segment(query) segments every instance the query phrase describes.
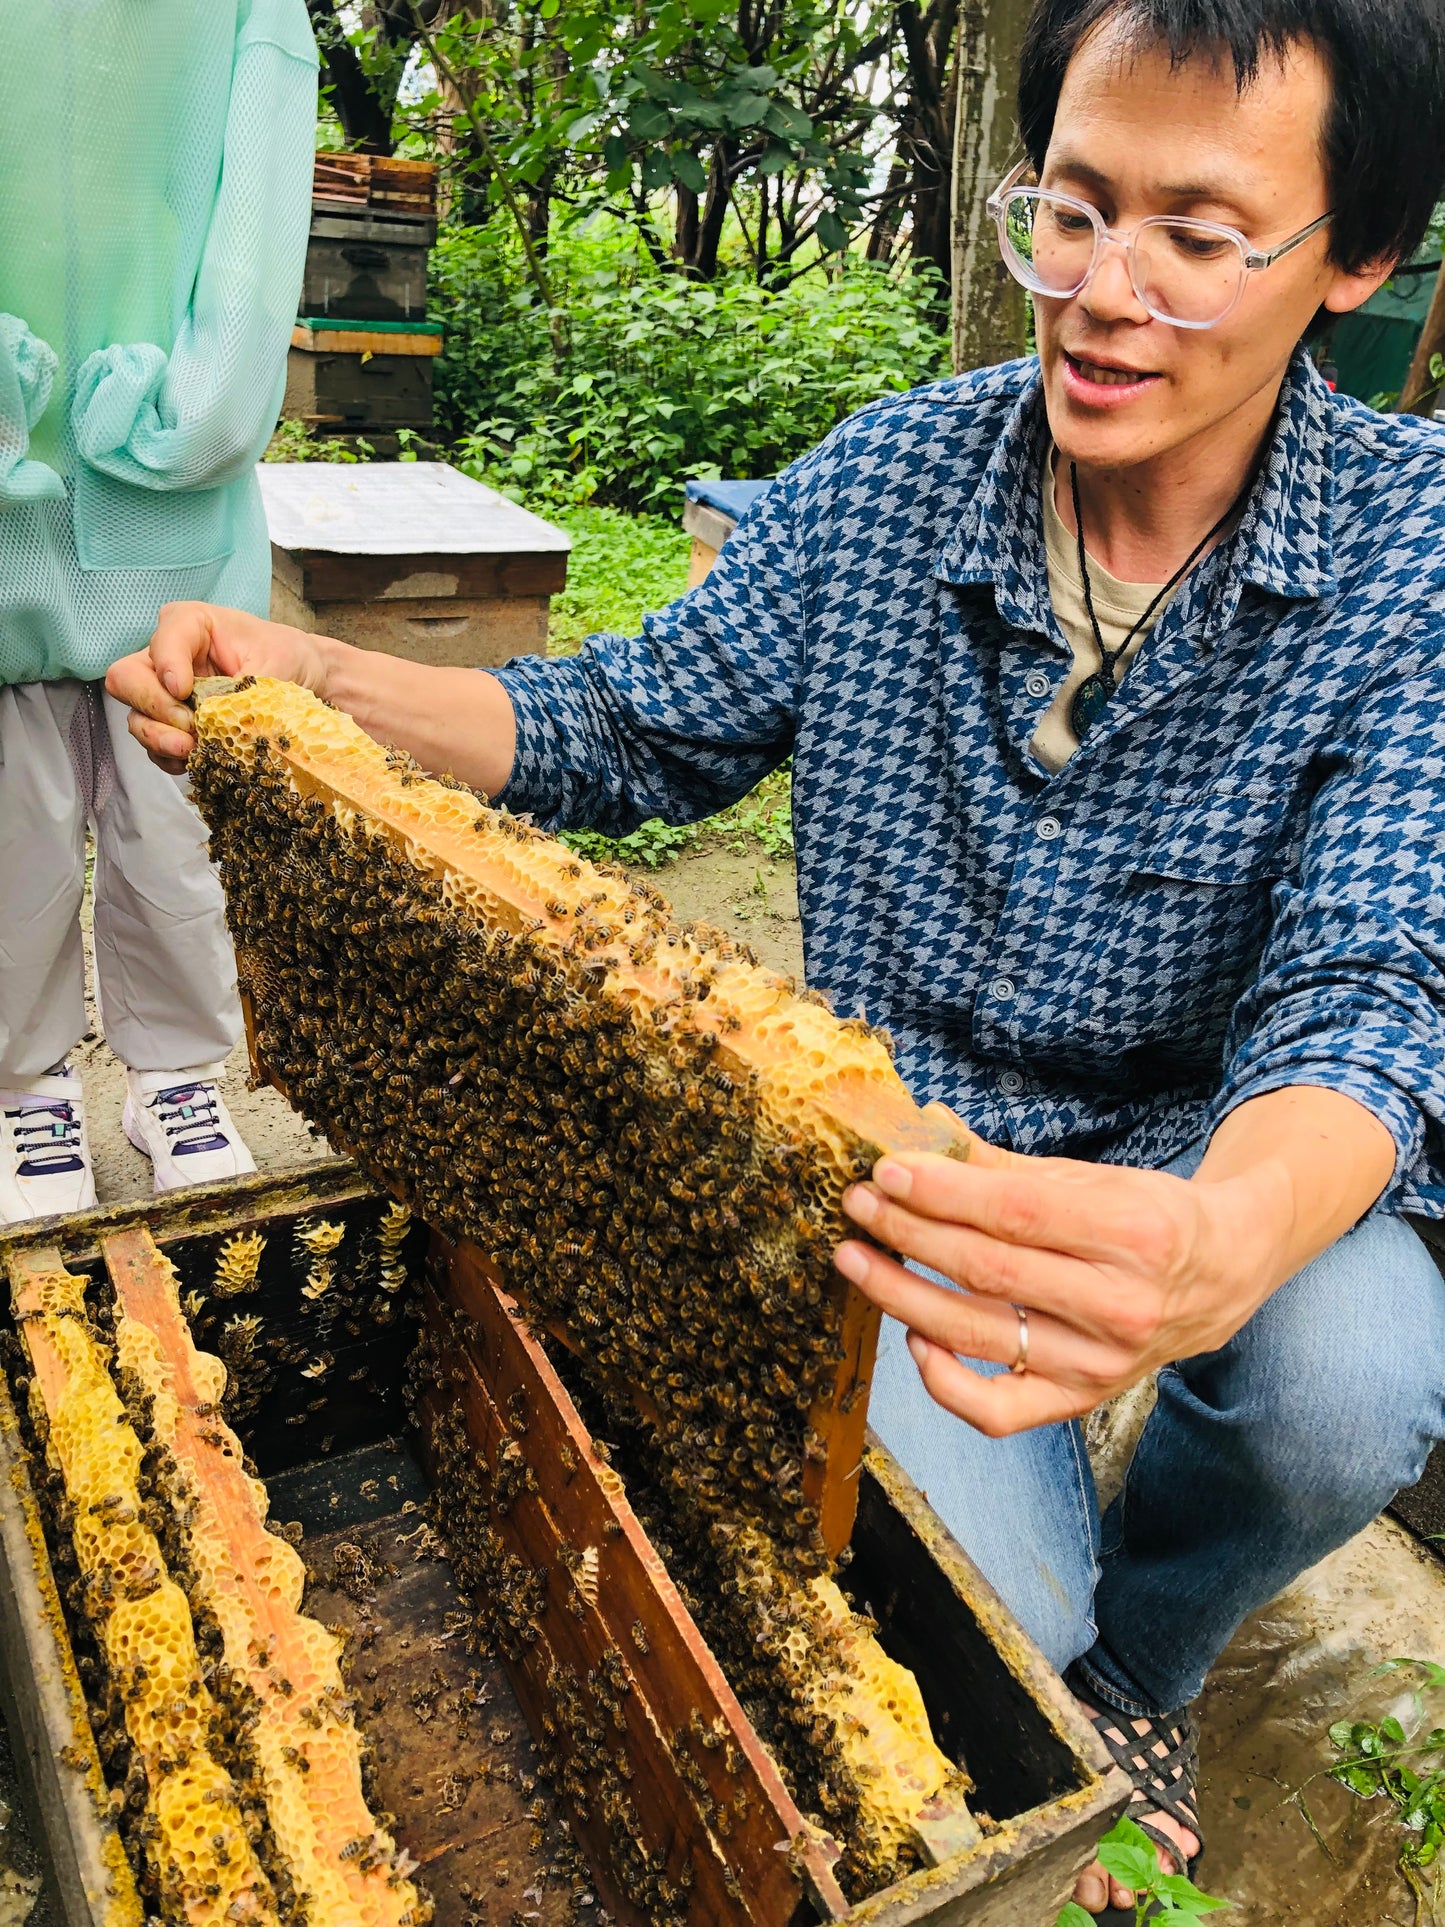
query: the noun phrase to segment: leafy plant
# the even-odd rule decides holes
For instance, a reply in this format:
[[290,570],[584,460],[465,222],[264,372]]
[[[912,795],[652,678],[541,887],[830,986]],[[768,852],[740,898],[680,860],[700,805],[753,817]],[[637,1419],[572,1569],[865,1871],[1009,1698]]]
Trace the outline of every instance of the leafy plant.
[[659,869],[698,842],[702,827],[698,824],[674,826],[655,818],[645,822],[635,831],[615,839],[590,830],[561,831],[560,839],[580,855],[599,863],[617,863],[632,867]]
[[[1187,1876],[1163,1872],[1155,1845],[1138,1825],[1123,1815],[1099,1844],[1098,1857],[1109,1876],[1134,1893],[1135,1927],[1143,1927],[1143,1922],[1190,1922],[1230,1904],[1200,1891]],[[1096,1927],[1095,1917],[1072,1900],[1059,1913],[1054,1927]]]
[[1428,1726],[1424,1688],[1445,1691],[1445,1666],[1423,1659],[1394,1658],[1378,1667],[1372,1677],[1409,1673],[1419,1680],[1411,1695],[1410,1731],[1394,1713],[1375,1719],[1341,1719],[1329,1726],[1328,1739],[1339,1758],[1290,1794],[1317,1838],[1321,1837],[1303,1797],[1309,1785],[1323,1776],[1335,1780],[1360,1799],[1384,1799],[1391,1818],[1406,1832],[1398,1852],[1398,1866],[1416,1900],[1418,1927],[1437,1922],[1445,1877],[1445,1726]]
[[555,655],[571,653],[589,634],[604,632],[629,636],[638,633],[644,614],[661,609],[685,592],[691,540],[672,520],[659,516],[629,514],[615,508],[584,506],[544,510],[572,539],[566,588],[552,600],[548,650]]
[[360,436],[346,442],[317,436],[309,424],[301,420],[283,417],[279,422],[262,457],[266,463],[294,463],[317,462],[353,464],[371,460],[374,452],[371,444]]
[[[705,285],[658,273],[628,229],[602,215],[565,227],[557,223],[548,262],[554,308],[544,308],[520,271],[514,236],[503,221],[445,233],[433,257],[432,311],[446,326],[447,341],[436,371],[439,416],[457,441],[460,465],[492,485],[522,491],[549,506],[589,503],[677,513],[682,480],[689,476],[769,477],[813,445],[856,407],[945,373],[947,352],[932,306],[937,284],[930,270],[898,274],[854,259],[829,278],[808,278],[776,291],[760,287],[741,269]],[[559,315],[568,352],[554,352]]]

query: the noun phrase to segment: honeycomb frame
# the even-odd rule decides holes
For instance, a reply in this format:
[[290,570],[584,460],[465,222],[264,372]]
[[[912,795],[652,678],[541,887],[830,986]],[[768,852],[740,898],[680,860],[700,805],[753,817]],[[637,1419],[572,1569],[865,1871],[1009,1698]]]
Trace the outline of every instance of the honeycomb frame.
[[757,1523],[800,1565],[818,1570],[848,1543],[880,1315],[832,1267],[834,1245],[851,1231],[840,1198],[884,1150],[968,1151],[951,1125],[917,1107],[896,1073],[885,1038],[776,974],[718,931],[675,923],[657,893],[592,863],[449,780],[432,780],[304,690],[271,680],[246,680],[199,702],[191,781],[222,873],[258,1071],[425,1221],[492,1254],[530,1314],[629,1393],[704,1510]]

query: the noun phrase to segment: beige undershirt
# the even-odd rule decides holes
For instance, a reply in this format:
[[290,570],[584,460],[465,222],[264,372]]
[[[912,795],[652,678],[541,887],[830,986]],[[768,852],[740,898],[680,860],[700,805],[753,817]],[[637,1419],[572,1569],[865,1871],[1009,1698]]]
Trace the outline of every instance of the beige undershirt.
[[[1032,748],[1041,763],[1054,774],[1061,769],[1080,745],[1069,723],[1069,708],[1074,692],[1087,676],[1101,667],[1101,657],[1088,616],[1079,569],[1077,539],[1068,531],[1056,507],[1053,451],[1043,463],[1043,519],[1050,593],[1056,618],[1074,657],[1070,673],[1032,738]],[[1095,612],[1106,648],[1116,649],[1159,591],[1160,585],[1122,582],[1089,556],[1089,574]],[[1120,680],[1150,632],[1146,630],[1136,637],[1115,671]],[[1155,623],[1168,605],[1167,599],[1156,613]],[[1066,473],[1059,486],[1069,486]]]

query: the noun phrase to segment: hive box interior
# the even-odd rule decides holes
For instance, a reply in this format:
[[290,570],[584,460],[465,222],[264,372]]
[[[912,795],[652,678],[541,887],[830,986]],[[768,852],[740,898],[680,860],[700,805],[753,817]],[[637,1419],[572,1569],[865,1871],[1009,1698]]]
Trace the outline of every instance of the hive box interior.
[[[526,1333],[502,1301],[496,1333],[458,1311],[451,1250],[416,1225],[400,1248],[405,1281],[379,1279],[375,1243],[386,1204],[341,1160],[180,1197],[0,1234],[0,1260],[29,1241],[58,1245],[68,1267],[104,1281],[101,1236],[143,1222],[178,1269],[197,1344],[229,1359],[239,1392],[226,1411],[269,1489],[273,1522],[298,1525],[311,1579],[306,1610],[351,1632],[346,1664],[360,1724],[376,1748],[377,1792],[448,1927],[508,1927],[611,1917],[652,1926],[614,1862],[618,1823],[603,1783],[566,1763],[576,1735],[556,1713],[557,1694],[578,1696],[581,1724],[627,1755],[628,1800],[677,1919],[787,1927],[809,1920],[981,1922],[1024,1927],[1051,1914],[1124,1795],[1067,1695],[894,1463],[875,1443],[865,1457],[848,1590],[874,1612],[884,1650],[916,1673],[937,1740],[974,1778],[973,1809],[988,1818],[981,1843],[850,1908],[829,1879],[829,1855],[814,1838],[771,1838],[785,1803],[718,1843],[676,1776],[688,1735],[653,1716],[692,1677],[716,1679],[716,1665],[645,1541],[636,1560],[653,1572],[641,1615],[665,1610],[672,1624],[627,1647],[629,1731],[604,1682],[585,1666],[593,1619],[566,1590],[588,1590],[553,1559],[536,1641],[510,1663],[475,1647],[473,1614],[431,1525],[427,1465],[436,1463],[434,1419],[460,1399],[460,1370],[430,1382],[420,1409],[433,1423],[430,1443],[411,1426],[403,1391],[424,1298],[445,1343],[469,1334],[479,1366],[527,1372]],[[47,1656],[23,1529],[6,1529],[0,1607],[9,1712],[55,1870],[57,1917],[68,1924],[107,1918],[96,1888],[95,1806],[76,1794],[82,1767],[59,1759],[68,1656]],[[591,1476],[606,1474],[560,1385],[540,1391],[533,1375],[518,1428],[539,1492],[500,1523],[512,1557],[536,1551],[537,1520],[575,1503],[579,1447]],[[240,1228],[266,1236],[254,1289],[232,1299],[215,1296],[220,1247]],[[325,1289],[312,1293],[296,1230],[322,1219],[345,1227]],[[734,1710],[729,1756],[747,1777],[757,1744]],[[634,1542],[615,1526],[603,1535],[603,1582]],[[22,1479],[12,1470],[7,1501],[14,1512]],[[575,1658],[567,1688],[558,1660]],[[3,1443],[14,1456],[13,1415]]]

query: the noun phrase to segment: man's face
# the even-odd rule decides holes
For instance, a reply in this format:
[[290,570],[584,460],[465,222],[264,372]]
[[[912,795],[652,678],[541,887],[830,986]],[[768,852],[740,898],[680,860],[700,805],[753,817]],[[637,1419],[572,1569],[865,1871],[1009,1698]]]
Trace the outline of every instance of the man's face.
[[[1254,83],[1240,95],[1230,62],[1199,55],[1172,70],[1167,49],[1128,47],[1108,19],[1078,49],[1066,73],[1040,185],[1091,203],[1110,229],[1126,233],[1151,214],[1191,217],[1229,224],[1261,250],[1279,244],[1330,208],[1321,135],[1330,103],[1330,76],[1316,50],[1298,43],[1281,62],[1266,56]],[[1347,275],[1327,262],[1327,228],[1266,269],[1249,276],[1243,297],[1226,318],[1208,330],[1182,329],[1150,317],[1134,294],[1123,249],[1106,247],[1090,284],[1069,300],[1034,297],[1050,428],[1061,451],[1086,466],[1125,469],[1176,449],[1234,418],[1267,418],[1291,352],[1321,304],[1341,311],[1356,306],[1383,280],[1390,264],[1363,275]]]

